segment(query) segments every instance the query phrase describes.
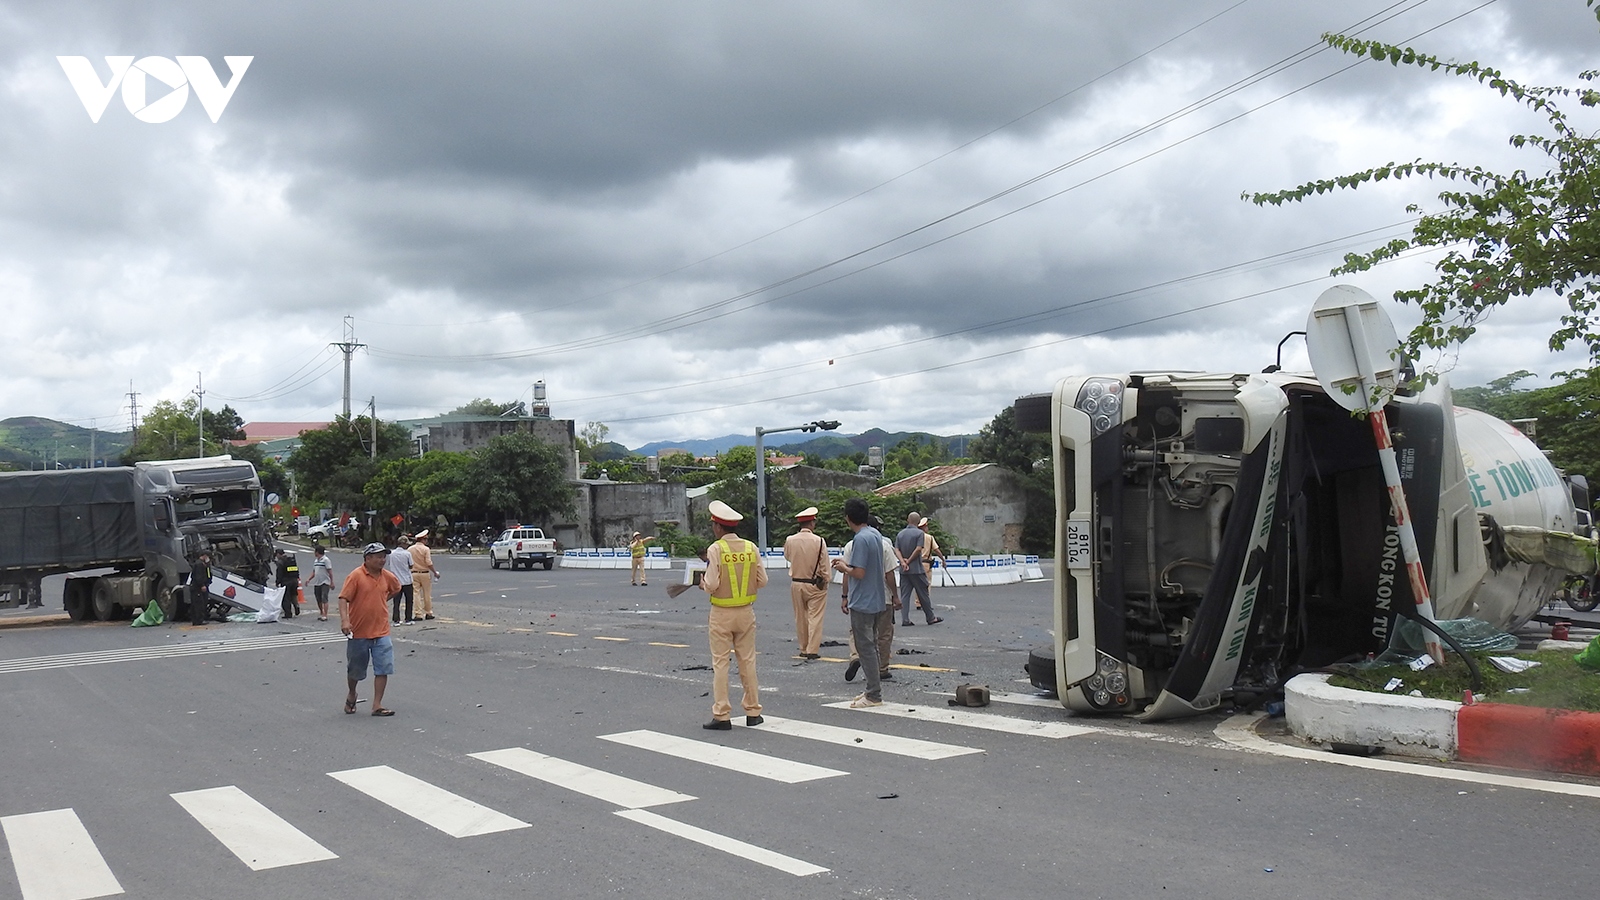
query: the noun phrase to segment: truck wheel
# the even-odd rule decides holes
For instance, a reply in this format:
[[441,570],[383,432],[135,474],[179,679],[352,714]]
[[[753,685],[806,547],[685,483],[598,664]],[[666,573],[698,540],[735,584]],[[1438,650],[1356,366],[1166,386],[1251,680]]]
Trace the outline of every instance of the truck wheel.
[[92,605],[95,618],[100,621],[109,621],[115,618],[120,610],[114,599],[114,594],[110,585],[103,580],[97,580],[92,591]]
[[491,550],[491,569],[499,569],[501,565],[500,561]]
[[179,613],[179,601],[177,595],[181,588],[168,589],[162,583],[160,578],[152,580],[152,589],[153,600],[161,611],[166,621],[170,622],[176,619]]
[[84,621],[92,615],[92,610],[87,598],[79,591],[68,591],[64,598],[64,608],[72,621]]
[[1045,647],[1030,651],[1025,670],[1029,677],[1030,684],[1037,689],[1053,693],[1057,691],[1056,674],[1056,663],[1053,653],[1053,648]]
[[544,570],[548,571],[552,569],[554,564],[554,559],[547,559],[543,561],[543,566]]

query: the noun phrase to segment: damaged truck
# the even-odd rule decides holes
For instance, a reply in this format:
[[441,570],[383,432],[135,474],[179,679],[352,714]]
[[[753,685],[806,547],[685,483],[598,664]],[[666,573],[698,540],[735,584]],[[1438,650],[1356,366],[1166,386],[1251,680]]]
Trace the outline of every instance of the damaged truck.
[[[1298,672],[1385,651],[1401,620],[1417,614],[1374,433],[1367,420],[1339,405],[1314,374],[1290,374],[1273,365],[1261,373],[1128,372],[1065,378],[1048,394],[1020,398],[1013,407],[1019,427],[1050,436],[1056,497],[1053,645],[1030,656],[1030,681],[1076,711],[1136,715],[1148,721],[1196,714],[1230,703],[1243,707],[1280,695],[1283,683]],[[1593,543],[1583,533],[1589,494],[1581,477],[1565,478],[1520,430],[1483,412],[1453,406],[1448,385],[1441,381],[1419,391],[1400,389],[1384,406],[1436,619],[1475,617],[1507,631],[1529,621],[1569,574],[1593,571]]]
[[272,541],[260,508],[260,481],[251,462],[224,457],[139,463],[135,466],[79,470],[0,473],[0,580],[11,605],[41,603],[41,582],[48,576],[66,574],[61,605],[73,619],[113,620],[155,601],[169,620],[187,614],[186,579],[201,550],[211,551],[215,571],[211,602],[220,607],[255,608],[271,563]]

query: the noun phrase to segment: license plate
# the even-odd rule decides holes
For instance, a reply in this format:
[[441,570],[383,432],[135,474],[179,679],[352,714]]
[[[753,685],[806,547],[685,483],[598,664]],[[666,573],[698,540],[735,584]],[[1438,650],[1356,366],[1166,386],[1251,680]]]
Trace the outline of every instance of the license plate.
[[1066,564],[1069,569],[1087,569],[1091,567],[1091,540],[1092,532],[1090,520],[1085,519],[1069,519],[1066,524],[1065,543]]

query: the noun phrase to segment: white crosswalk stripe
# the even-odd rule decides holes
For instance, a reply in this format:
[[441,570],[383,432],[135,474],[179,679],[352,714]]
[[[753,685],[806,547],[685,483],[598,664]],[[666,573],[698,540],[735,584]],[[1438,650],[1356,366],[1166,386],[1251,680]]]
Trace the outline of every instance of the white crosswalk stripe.
[[235,786],[215,788],[171,794],[172,798],[247,866],[257,871],[339,858],[335,854]]
[[327,773],[332,777],[415,819],[454,837],[466,837],[531,827],[528,823],[508,816],[385,765]]
[[[1059,739],[1098,731],[1094,728],[1057,722],[1044,722],[1007,717],[988,713],[980,713],[959,709],[884,703],[883,705],[851,711],[864,712],[1009,733]],[[851,700],[824,705],[830,708],[850,709]]]
[[645,810],[626,809],[617,811],[616,815],[683,838],[798,876],[802,876],[827,872],[827,868],[818,866],[723,835],[667,818]]
[[786,783],[796,783],[849,774],[844,771],[777,758],[745,750],[677,737],[646,730],[599,736],[600,739]]
[[673,791],[519,747],[469,754],[469,756],[545,782],[626,808],[641,808],[697,799],[693,796]]
[[27,814],[0,817],[0,830],[4,833],[23,900],[81,900],[124,893],[123,889],[73,809],[60,809]]
[[774,733],[926,760],[942,759],[986,752],[980,748],[959,746],[811,722],[764,715],[762,724],[752,730]]
[[0,674],[6,674],[125,662],[172,658],[221,653],[282,648],[345,641],[341,633],[317,633],[283,634],[254,638],[201,642],[171,646],[119,649],[59,655],[0,660]]

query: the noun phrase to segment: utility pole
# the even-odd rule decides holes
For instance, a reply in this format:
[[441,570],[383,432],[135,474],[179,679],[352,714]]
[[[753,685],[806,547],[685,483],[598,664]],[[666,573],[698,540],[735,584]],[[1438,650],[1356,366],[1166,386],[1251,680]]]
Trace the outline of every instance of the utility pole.
[[203,399],[204,395],[203,382],[203,373],[197,372],[197,387],[193,393],[197,396],[197,438],[198,442],[197,459],[205,456],[203,429]]
[[87,467],[91,469],[95,467],[94,464],[96,451],[97,423],[96,419],[91,419],[91,440],[90,453]]
[[344,340],[331,345],[340,349],[344,357],[343,417],[348,421],[351,415],[351,360],[354,350],[367,346],[355,340],[353,316],[346,315],[344,319]]
[[139,394],[133,390],[133,383],[130,378],[130,389],[126,396],[130,399],[130,432],[132,443],[137,444],[138,436],[138,415],[137,398]]
[[369,418],[371,443],[370,450],[370,458],[375,461],[377,456],[377,421],[375,403],[375,396],[370,399],[369,403],[370,419]]

